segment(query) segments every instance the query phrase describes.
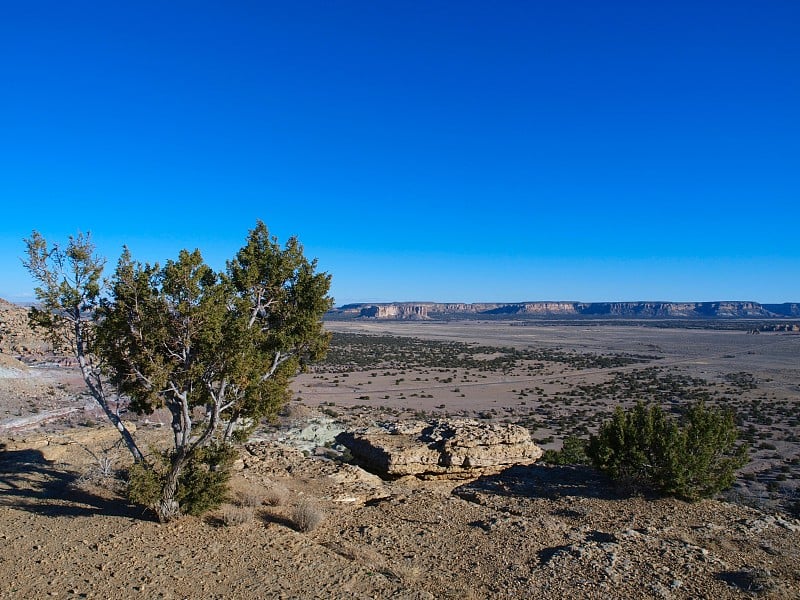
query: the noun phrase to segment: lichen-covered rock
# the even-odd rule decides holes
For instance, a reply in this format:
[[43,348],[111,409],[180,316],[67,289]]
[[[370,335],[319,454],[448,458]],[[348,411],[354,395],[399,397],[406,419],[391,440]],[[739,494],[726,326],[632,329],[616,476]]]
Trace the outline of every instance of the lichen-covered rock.
[[411,475],[426,478],[474,478],[483,475],[497,473],[510,466],[531,464],[541,457],[542,451],[532,440],[528,430],[517,425],[488,423],[464,419],[454,419],[386,425],[344,432],[337,436],[337,442],[348,448],[356,459],[367,468],[386,476],[395,477]]

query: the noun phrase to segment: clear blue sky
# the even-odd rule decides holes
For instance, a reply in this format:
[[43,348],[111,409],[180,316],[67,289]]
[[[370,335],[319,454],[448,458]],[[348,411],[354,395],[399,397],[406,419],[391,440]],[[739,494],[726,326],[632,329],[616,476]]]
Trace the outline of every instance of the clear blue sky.
[[281,241],[294,233],[332,278],[336,304],[360,301],[711,300],[800,301],[800,2],[795,0],[672,2],[613,1],[440,1],[58,2],[30,0],[0,6],[0,297],[29,300],[33,285],[20,263],[23,240],[35,228],[54,241],[88,229],[113,267],[124,243],[142,261],[162,261],[197,246],[217,269],[241,246],[249,229],[261,218]]

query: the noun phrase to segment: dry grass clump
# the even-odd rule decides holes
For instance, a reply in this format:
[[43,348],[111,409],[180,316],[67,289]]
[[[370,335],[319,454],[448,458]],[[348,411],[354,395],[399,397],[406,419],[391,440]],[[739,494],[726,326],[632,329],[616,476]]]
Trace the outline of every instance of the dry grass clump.
[[249,507],[256,509],[261,506],[264,501],[264,491],[259,487],[252,484],[242,487],[236,491],[237,505],[244,507]]
[[252,522],[254,520],[256,512],[261,506],[264,501],[264,490],[259,486],[250,482],[244,482],[235,486],[234,502],[225,506],[222,513],[222,521],[225,526],[237,526]]
[[418,582],[422,578],[423,570],[417,563],[406,561],[407,562],[397,561],[389,567],[390,572],[397,578],[408,585]]
[[255,516],[255,510],[253,506],[237,505],[226,505],[223,509],[222,520],[225,526],[229,527],[233,527],[246,524],[252,522]]
[[360,546],[345,542],[330,542],[323,545],[334,552],[347,559],[358,563],[371,569],[410,585],[419,582],[425,573],[423,567],[413,560],[393,561],[384,556],[371,546],[365,545]]
[[262,492],[262,502],[267,505],[277,507],[287,505],[290,494],[288,489],[282,485],[278,484],[274,484]]
[[324,521],[326,515],[322,509],[310,500],[306,499],[301,499],[295,506],[292,512],[291,520],[299,531],[306,532],[313,531],[320,524]]

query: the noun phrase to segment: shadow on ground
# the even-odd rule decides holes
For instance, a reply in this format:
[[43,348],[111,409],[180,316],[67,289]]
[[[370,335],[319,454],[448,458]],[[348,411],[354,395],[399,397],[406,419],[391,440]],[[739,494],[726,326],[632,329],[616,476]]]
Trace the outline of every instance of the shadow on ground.
[[454,489],[453,493],[467,499],[479,492],[503,496],[530,497],[552,499],[564,497],[582,497],[604,499],[615,499],[623,497],[608,477],[592,468],[581,466],[558,466],[532,465],[511,467],[496,475],[484,476]]
[[0,505],[36,513],[47,516],[82,516],[101,515],[125,517],[146,520],[151,518],[141,508],[130,504],[123,498],[106,489],[101,488],[102,495],[91,491],[89,486],[81,485],[81,478],[78,473],[62,470],[45,460],[41,452],[34,449],[0,451]]

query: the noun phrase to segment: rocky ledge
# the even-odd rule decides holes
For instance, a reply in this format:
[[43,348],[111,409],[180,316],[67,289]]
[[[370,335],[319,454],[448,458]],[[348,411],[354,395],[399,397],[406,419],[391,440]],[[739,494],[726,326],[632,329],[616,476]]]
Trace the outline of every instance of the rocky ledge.
[[347,448],[363,467],[386,477],[398,477],[411,475],[426,479],[434,478],[469,479],[497,473],[513,465],[530,465],[541,457],[543,451],[532,441],[529,430],[516,425],[487,423],[464,419],[420,421],[387,424],[345,432],[338,435],[336,441]]

